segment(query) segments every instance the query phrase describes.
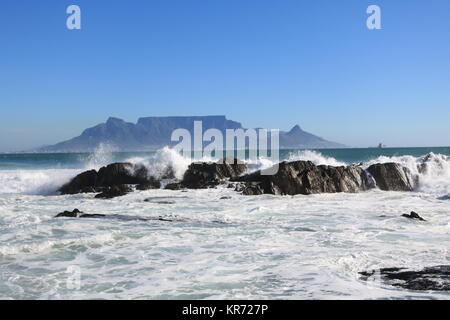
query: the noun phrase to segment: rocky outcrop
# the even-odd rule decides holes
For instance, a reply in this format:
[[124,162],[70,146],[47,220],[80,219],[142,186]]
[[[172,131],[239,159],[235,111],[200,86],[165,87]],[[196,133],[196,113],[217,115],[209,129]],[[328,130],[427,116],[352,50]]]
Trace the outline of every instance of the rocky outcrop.
[[414,178],[411,173],[410,170],[397,163],[384,163],[382,164],[375,164],[369,167],[367,170],[371,175],[374,179],[379,189],[386,191],[413,191],[417,183],[417,178]]
[[412,290],[429,291],[427,290],[438,291],[450,291],[450,266],[437,266],[433,267],[429,267],[419,271],[412,271],[400,268],[387,268],[371,271],[361,272],[361,279],[367,281],[373,281],[378,279],[389,285],[405,289]]
[[261,171],[240,177],[232,179],[233,181],[258,183],[258,187],[252,185],[244,187],[243,194],[258,194],[262,190],[264,194],[285,195],[310,194],[347,192],[352,193],[367,190],[373,187],[373,184],[362,168],[356,166],[340,167],[335,167],[323,165],[317,166],[313,163],[309,161],[295,161],[293,162],[284,162],[280,163],[276,174],[272,175],[263,175]]
[[199,189],[213,187],[223,182],[227,179],[231,179],[236,178],[247,170],[247,166],[235,159],[231,160],[223,160],[213,163],[193,163],[190,165],[185,173],[181,182],[181,186],[185,188],[195,189]]
[[78,175],[69,182],[60,188],[59,191],[62,194],[72,194],[92,192],[107,192],[112,186],[129,185],[139,185],[143,188],[160,188],[160,182],[149,174],[147,169],[141,165],[134,165],[130,163],[114,163],[101,168],[98,172],[95,170],[86,171]]
[[[192,163],[188,168],[181,181],[173,180],[173,170],[168,170],[160,179],[172,179],[172,183],[166,184],[165,189],[171,190],[211,188],[229,181],[228,186],[245,195],[258,195],[262,194],[285,195],[332,193],[354,193],[368,190],[377,186],[382,190],[391,191],[412,191],[415,187],[417,182],[408,169],[396,163],[375,164],[364,170],[361,165],[339,166],[316,165],[309,161],[282,162],[267,171],[259,171],[249,174],[244,174],[247,170],[247,166],[235,159],[227,159],[212,163]],[[138,190],[160,189],[161,185],[159,180],[149,175],[145,166],[128,163],[114,163],[102,168],[98,171],[92,170],[81,173],[58,190],[63,194],[71,194],[87,192],[101,193],[96,198],[110,198],[124,195],[133,190],[128,185],[136,185]],[[276,172],[266,176],[267,172]]]

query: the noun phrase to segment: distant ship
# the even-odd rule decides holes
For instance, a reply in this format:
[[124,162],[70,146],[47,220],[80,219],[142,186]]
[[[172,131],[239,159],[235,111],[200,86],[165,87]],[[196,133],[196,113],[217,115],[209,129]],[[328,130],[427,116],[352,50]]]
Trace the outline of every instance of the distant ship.
[[383,143],[379,143],[378,148],[381,149],[386,147]]

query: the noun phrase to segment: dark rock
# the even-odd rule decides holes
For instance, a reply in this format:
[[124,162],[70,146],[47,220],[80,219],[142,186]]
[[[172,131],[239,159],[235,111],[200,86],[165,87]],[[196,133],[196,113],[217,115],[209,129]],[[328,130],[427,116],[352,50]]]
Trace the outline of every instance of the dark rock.
[[437,291],[450,291],[450,266],[437,266],[425,268],[420,271],[413,271],[402,268],[386,268],[364,272],[360,272],[362,280],[368,281],[377,277],[382,281],[390,285],[410,290],[430,291],[428,290]]
[[220,197],[220,200],[226,200],[233,199],[229,196],[224,196]]
[[[91,170],[82,173],[78,175],[74,178],[68,183],[61,187],[59,191],[63,194],[73,194],[90,192],[97,184],[97,180],[98,178],[96,170]],[[96,191],[91,191],[94,192]]]
[[78,191],[77,193],[97,193],[102,192],[104,191],[104,187],[86,187]]
[[412,177],[410,170],[397,163],[386,163],[382,164],[375,164],[369,167],[367,170],[373,177],[377,185],[381,190],[388,191],[413,191],[417,183],[416,179]]
[[177,183],[170,183],[166,185],[164,189],[169,190],[179,190],[183,188],[180,182],[175,182]]
[[75,218],[79,216],[79,215],[83,213],[77,209],[75,209],[71,212],[69,211],[65,211],[60,213],[55,216],[55,218],[64,217],[68,217]]
[[109,187],[106,190],[101,193],[96,195],[95,198],[108,199],[123,196],[133,191],[128,185],[117,185]]
[[420,215],[413,211],[408,215],[409,214],[404,214],[401,216],[406,218],[413,219],[414,219],[422,221],[427,221],[420,216]]
[[181,183],[184,187],[192,189],[199,189],[213,187],[225,181],[225,179],[236,178],[247,170],[247,166],[235,159],[229,160],[223,161],[219,161],[215,163],[192,163],[188,168],[184,175],[183,179]]
[[260,182],[260,186],[266,194],[283,195],[309,194],[322,193],[351,192],[353,193],[369,189],[374,187],[364,171],[360,168],[355,166],[343,167],[335,167],[322,165],[318,166],[309,161],[295,161],[293,162],[283,162],[279,164],[277,173],[273,175],[263,175],[261,171],[239,177],[231,180],[245,182]]
[[155,178],[149,175],[148,171],[144,165],[134,165],[130,163],[114,163],[107,166],[103,167],[98,171],[92,170],[81,173],[59,189],[61,194],[71,194],[91,192],[106,192],[105,188],[114,186],[127,184],[132,185],[137,184],[143,187],[158,188],[160,187],[160,182]]
[[81,218],[95,218],[106,217],[106,215],[102,214],[82,214],[78,217]]
[[136,189],[142,191],[154,189],[159,189],[160,187],[161,186],[159,181],[155,181],[155,183],[148,183],[140,184],[136,186]]
[[147,169],[143,166],[137,166],[130,163],[114,163],[100,169],[98,173],[98,179],[97,186],[109,186],[129,184],[142,184],[151,183],[150,178],[149,180]]
[[264,194],[264,190],[261,184],[262,183],[247,183],[247,184],[243,190],[242,193],[244,195],[260,195]]
[[246,185],[245,183],[237,183],[236,185],[235,183],[235,187],[234,191],[238,192],[242,192],[245,189]]
[[[161,217],[154,218],[152,217],[147,218],[147,217],[132,216],[122,215],[115,215],[93,214],[86,214],[76,209],[71,212],[69,211],[65,211],[54,217],[57,218],[63,217],[78,218],[104,218],[117,219],[123,221],[157,221],[172,222],[177,220],[172,219]],[[182,219],[178,219],[178,221],[183,221]]]

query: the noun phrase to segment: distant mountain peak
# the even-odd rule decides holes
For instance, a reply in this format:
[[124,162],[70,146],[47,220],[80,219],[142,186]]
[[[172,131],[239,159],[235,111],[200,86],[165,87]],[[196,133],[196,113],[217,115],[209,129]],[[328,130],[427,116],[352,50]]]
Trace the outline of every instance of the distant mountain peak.
[[[145,151],[156,150],[165,146],[172,146],[177,143],[171,141],[171,135],[174,130],[179,129],[185,129],[193,133],[194,125],[194,121],[202,121],[202,126],[204,131],[212,128],[217,129],[223,132],[227,129],[244,129],[240,122],[227,119],[225,115],[215,115],[213,116],[195,116],[147,117],[139,118],[136,124],[128,122],[115,117],[108,118],[106,122],[84,130],[81,135],[72,139],[58,143],[52,146],[47,146],[36,150],[42,152],[90,152],[96,150],[100,144],[109,144],[118,150],[123,151]],[[279,141],[280,148],[306,149],[321,148],[341,148],[346,146],[337,143],[331,142],[307,132],[303,131],[299,125],[295,125],[289,132],[280,132]]]
[[303,131],[299,125],[298,124],[296,125],[287,133],[291,135],[294,134],[303,132]]
[[122,119],[114,117],[109,117],[106,122],[107,123],[123,123],[126,122]]

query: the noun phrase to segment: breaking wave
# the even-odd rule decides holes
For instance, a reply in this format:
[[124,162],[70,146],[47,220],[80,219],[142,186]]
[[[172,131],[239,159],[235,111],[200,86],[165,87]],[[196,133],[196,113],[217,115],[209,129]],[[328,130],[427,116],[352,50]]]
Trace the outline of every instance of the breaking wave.
[[[114,161],[114,149],[102,145],[97,151],[86,158],[84,167],[79,169],[47,169],[25,170],[0,170],[0,194],[20,194],[43,195],[54,194],[58,188],[80,172],[90,169],[98,169],[102,166]],[[371,164],[392,162],[399,163],[409,169],[412,175],[419,178],[419,184],[416,191],[435,194],[443,199],[450,199],[450,157],[442,154],[430,153],[422,157],[406,156],[389,157],[381,156],[373,159],[362,164],[363,168],[368,168]],[[169,169],[173,171],[176,178],[181,179],[188,167],[193,162],[191,158],[184,157],[175,150],[166,147],[149,156],[134,156],[123,160],[131,163],[144,165],[148,170],[150,175],[161,178]],[[310,161],[317,165],[343,166],[351,164],[324,155],[318,151],[300,150],[285,154],[282,159],[276,160],[269,158],[262,158],[246,161],[250,171],[268,168],[280,161],[295,161],[299,160]],[[215,160],[209,157],[195,160],[209,162]]]

